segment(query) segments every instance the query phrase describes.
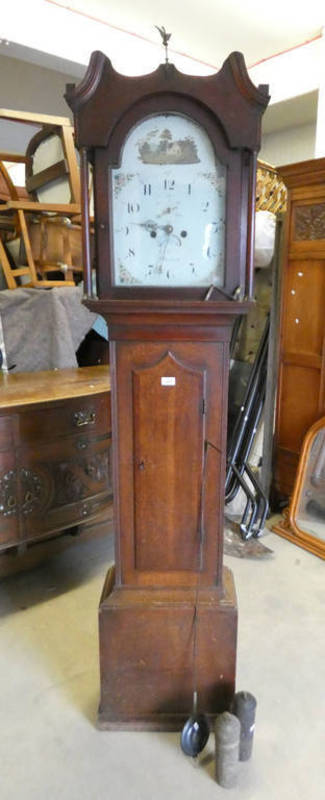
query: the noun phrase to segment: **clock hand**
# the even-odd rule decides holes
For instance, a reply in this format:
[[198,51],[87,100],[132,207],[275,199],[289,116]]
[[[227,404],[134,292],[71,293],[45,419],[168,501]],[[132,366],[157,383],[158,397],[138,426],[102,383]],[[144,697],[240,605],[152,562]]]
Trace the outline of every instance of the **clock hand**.
[[173,233],[173,226],[169,224],[160,225],[150,220],[143,222],[132,222],[131,225],[136,225],[142,227],[146,230],[153,236],[157,235],[157,230],[161,230],[169,236],[172,235],[173,238],[177,240],[178,245],[181,246],[181,241],[180,237]]
[[169,224],[167,224],[163,226],[157,226],[163,229],[166,234],[171,235],[172,235],[172,238],[176,239],[178,246],[181,246],[182,243],[180,238],[178,235],[174,234],[173,233],[173,226]]
[[169,224],[161,225],[150,220],[143,222],[133,222],[130,224],[135,225],[136,225],[144,228],[149,231],[154,230],[158,230],[158,229],[163,231],[167,234],[172,234],[173,232],[173,226]]
[[155,272],[161,274],[162,272],[166,252],[169,242],[169,240],[167,236],[166,238],[161,245],[160,243],[159,253],[159,257],[155,268]]
[[143,222],[133,222],[130,224],[135,225],[145,228],[144,229],[150,231],[148,232],[155,231],[158,227],[158,225],[154,222],[150,220]]

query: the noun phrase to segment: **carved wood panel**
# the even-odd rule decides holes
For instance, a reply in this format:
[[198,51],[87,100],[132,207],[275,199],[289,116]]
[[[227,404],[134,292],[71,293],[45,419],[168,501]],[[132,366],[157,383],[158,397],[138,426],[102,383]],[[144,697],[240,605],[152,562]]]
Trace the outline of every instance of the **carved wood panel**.
[[325,203],[315,203],[310,205],[295,205],[294,214],[294,239],[299,241],[304,240],[310,240],[325,239]]
[[0,516],[9,517],[18,513],[17,483],[17,469],[10,469],[9,471],[2,474],[0,478]]
[[19,506],[18,477],[14,454],[11,452],[0,452],[0,547],[7,546],[19,537]]
[[77,461],[66,461],[53,465],[52,470],[55,488],[54,496],[51,506],[55,507],[80,500],[104,490],[109,487],[111,490],[109,470],[109,451],[108,449],[101,453],[93,454]]
[[49,403],[39,409],[24,407],[13,414],[9,411],[0,415],[0,549],[38,538],[80,523],[84,518],[93,516],[105,509],[112,496],[111,467],[110,400],[109,393],[90,397],[70,399],[66,402]]
[[[92,505],[88,503],[95,498],[97,506],[102,501],[104,506],[107,502],[107,498],[111,492],[110,461],[110,442],[109,438],[98,441],[88,440],[87,449],[80,452],[76,446],[77,441],[72,436],[60,443],[50,443],[45,447],[39,447],[37,453],[25,453],[25,457],[28,461],[28,465],[25,469],[33,479],[35,485],[43,484],[43,494],[35,495],[28,508],[22,509],[24,514],[24,536],[37,536],[59,526],[66,513],[69,524],[76,524],[81,519],[91,513]],[[41,505],[41,496],[44,501]]]
[[26,515],[44,512],[48,506],[53,495],[53,483],[50,470],[44,465],[42,469],[34,470],[24,466],[19,469],[20,499],[20,512],[24,515]]

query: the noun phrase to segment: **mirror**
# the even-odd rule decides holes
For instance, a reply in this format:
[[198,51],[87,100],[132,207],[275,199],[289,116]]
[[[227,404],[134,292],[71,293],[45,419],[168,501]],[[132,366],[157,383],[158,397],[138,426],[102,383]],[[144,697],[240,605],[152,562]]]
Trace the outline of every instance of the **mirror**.
[[325,559],[325,417],[323,417],[311,427],[305,437],[300,458],[293,495],[290,507],[286,512],[285,519],[274,527],[275,532],[287,538],[318,556]]

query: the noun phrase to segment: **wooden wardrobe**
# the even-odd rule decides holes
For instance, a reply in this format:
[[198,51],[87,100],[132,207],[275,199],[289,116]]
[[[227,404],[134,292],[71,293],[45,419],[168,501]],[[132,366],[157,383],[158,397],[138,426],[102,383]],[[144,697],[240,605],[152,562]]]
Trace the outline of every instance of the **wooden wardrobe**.
[[325,413],[325,157],[281,167],[277,170],[288,188],[288,203],[285,236],[282,255],[282,274],[279,361],[275,438],[274,493],[277,500],[287,498],[292,494],[303,439],[309,427]]

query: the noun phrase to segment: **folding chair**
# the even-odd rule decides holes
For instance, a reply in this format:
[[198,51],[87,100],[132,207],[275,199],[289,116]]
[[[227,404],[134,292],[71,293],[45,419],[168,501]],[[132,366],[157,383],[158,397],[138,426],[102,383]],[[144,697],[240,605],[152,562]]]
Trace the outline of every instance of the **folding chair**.
[[[2,154],[6,161],[24,160],[26,167],[26,180],[27,198],[20,198],[4,164],[1,173],[8,187],[9,198],[0,208],[2,230],[13,228],[15,237],[21,236],[26,263],[13,269],[6,253],[5,242],[0,243],[0,257],[8,287],[12,289],[17,287],[17,278],[24,276],[28,278],[26,285],[42,287],[75,285],[74,272],[82,273],[81,252],[81,227],[70,220],[80,215],[80,186],[78,165],[73,138],[73,130],[68,118],[63,118],[1,109],[0,118],[22,123],[42,126],[40,131],[32,137],[25,156]],[[65,276],[61,281],[56,278],[58,272]],[[55,278],[50,278],[50,273],[56,273]]]

